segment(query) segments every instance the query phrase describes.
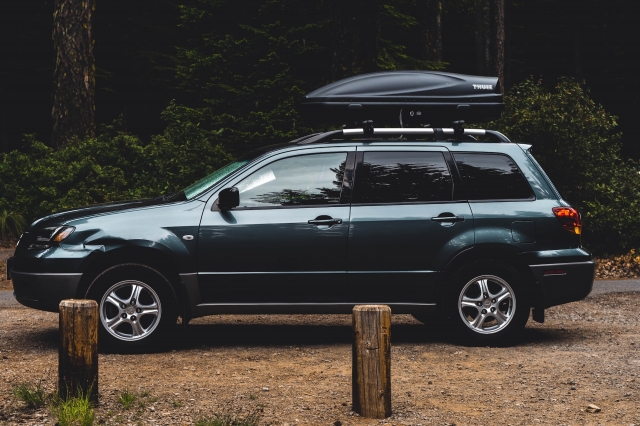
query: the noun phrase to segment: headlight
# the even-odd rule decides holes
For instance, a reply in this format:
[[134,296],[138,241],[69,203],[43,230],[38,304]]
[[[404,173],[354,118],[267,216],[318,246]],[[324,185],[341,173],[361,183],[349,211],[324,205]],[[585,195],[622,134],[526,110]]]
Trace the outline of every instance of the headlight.
[[44,228],[36,232],[36,242],[29,246],[30,249],[45,249],[50,247],[54,243],[58,243],[64,240],[71,235],[74,231],[76,227],[66,226],[62,226],[58,227],[50,227]]

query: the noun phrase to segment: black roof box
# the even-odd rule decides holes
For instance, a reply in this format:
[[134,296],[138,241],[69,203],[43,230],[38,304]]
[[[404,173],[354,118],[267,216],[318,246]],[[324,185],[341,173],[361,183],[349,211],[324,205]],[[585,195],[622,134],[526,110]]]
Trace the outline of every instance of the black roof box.
[[502,97],[497,77],[474,76],[434,71],[390,71],[358,75],[329,84],[306,95],[301,103],[301,112],[309,118],[326,123],[340,121],[340,124],[371,119],[377,124],[397,124],[402,110],[402,119],[405,123],[411,121],[433,126],[445,124],[460,120],[468,122],[485,122],[499,118],[504,108]]

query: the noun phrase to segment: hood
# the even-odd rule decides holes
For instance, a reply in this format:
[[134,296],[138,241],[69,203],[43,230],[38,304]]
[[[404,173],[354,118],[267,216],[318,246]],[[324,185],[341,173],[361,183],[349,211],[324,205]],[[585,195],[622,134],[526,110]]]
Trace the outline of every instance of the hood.
[[71,220],[92,215],[118,211],[128,210],[164,202],[156,199],[140,199],[98,204],[77,208],[63,210],[43,217],[38,219],[31,224],[26,232],[32,231],[37,228],[56,225],[61,225]]

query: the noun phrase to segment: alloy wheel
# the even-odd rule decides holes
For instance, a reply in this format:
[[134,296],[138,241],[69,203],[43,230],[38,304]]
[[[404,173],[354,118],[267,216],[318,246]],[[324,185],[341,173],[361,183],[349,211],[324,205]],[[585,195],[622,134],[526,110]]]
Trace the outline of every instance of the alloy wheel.
[[458,299],[458,311],[465,325],[473,331],[480,334],[494,334],[506,328],[514,317],[516,306],[516,299],[514,291],[506,281],[499,277],[491,275],[482,275],[470,280],[463,288]]
[[162,311],[160,300],[156,292],[150,286],[143,282],[135,280],[124,280],[113,285],[106,291],[100,302],[100,319],[106,331],[119,340],[124,341],[134,341],[146,338],[157,328],[160,322]]

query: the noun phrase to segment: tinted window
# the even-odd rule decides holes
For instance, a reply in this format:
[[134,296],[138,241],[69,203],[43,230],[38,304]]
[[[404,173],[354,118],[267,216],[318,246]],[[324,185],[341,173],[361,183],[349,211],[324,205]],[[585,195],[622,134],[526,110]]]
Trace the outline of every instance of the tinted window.
[[452,179],[442,152],[365,152],[362,165],[357,170],[354,191],[354,203],[387,203],[441,201],[450,201],[452,197]]
[[255,172],[236,185],[240,193],[240,207],[260,207],[279,206],[335,204],[339,203],[347,155],[346,153],[328,153],[291,157],[276,161],[265,166]]
[[533,194],[530,186],[513,160],[507,156],[494,154],[459,153],[454,156],[462,177],[463,186],[469,200],[528,199],[532,198]]

